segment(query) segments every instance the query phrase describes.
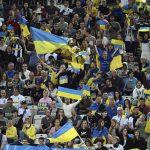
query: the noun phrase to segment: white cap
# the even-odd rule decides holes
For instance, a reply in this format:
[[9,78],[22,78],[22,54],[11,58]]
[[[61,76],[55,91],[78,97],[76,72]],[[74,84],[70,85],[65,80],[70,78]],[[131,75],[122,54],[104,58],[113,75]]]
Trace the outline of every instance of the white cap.
[[117,111],[122,110],[124,109],[122,107],[118,107],[117,110]]

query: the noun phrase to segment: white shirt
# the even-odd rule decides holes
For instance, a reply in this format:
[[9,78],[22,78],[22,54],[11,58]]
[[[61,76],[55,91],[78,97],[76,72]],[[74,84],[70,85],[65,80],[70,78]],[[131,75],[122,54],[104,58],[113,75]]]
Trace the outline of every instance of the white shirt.
[[[23,108],[19,108],[18,113],[18,115],[23,115],[23,121],[25,121],[25,119],[31,116],[31,112],[30,109],[28,109],[24,110]],[[23,112],[25,111],[25,113]],[[24,116],[23,114],[24,113]]]
[[7,45],[5,44],[2,46],[0,46],[0,50],[5,51],[6,51]]
[[90,64],[90,57],[91,51],[89,47],[88,47],[86,51],[87,52],[86,57],[85,64]]
[[7,103],[7,99],[5,98],[0,98],[0,105],[3,105]]
[[120,126],[123,126],[128,124],[128,119],[127,119],[123,116],[119,116],[117,115],[115,116],[111,119],[115,119],[117,122],[117,124],[118,122]]
[[17,96],[12,95],[11,97],[13,100],[13,106],[14,106],[18,109],[19,108],[22,101],[25,101],[25,97],[20,94]]
[[60,9],[60,13],[64,12],[63,13],[63,15],[67,16],[68,15],[73,12],[73,10],[67,7],[64,7],[64,6]]
[[71,112],[72,110],[73,109],[78,105],[80,101],[78,101],[74,103],[72,103],[68,105],[67,104],[62,102],[60,98],[61,97],[57,97],[57,100],[60,101],[58,102],[62,104],[62,107],[64,111],[64,113],[67,118],[71,118],[72,116]]
[[26,78],[25,79],[21,79],[22,73],[20,71],[19,76],[19,77],[21,81],[24,81],[30,78],[29,77],[30,72],[31,71],[27,70],[23,72]]
[[113,150],[124,150],[123,146],[119,144],[120,145],[116,148],[115,149],[113,145],[112,149],[113,147]]

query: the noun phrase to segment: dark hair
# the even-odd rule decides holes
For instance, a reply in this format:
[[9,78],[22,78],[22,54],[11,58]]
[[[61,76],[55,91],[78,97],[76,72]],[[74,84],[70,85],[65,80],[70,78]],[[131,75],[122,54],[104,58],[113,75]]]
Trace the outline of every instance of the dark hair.
[[[121,93],[120,91],[114,91],[116,92],[114,93],[118,92],[119,94],[119,100],[123,99],[122,98]],[[116,97],[117,99],[116,94],[115,94],[114,94],[114,95],[115,102],[117,100]]]
[[44,141],[44,137],[39,137],[39,141],[40,140]]
[[98,143],[96,142],[101,142],[103,144],[104,143],[104,139],[100,138],[96,138],[94,141],[94,144]]

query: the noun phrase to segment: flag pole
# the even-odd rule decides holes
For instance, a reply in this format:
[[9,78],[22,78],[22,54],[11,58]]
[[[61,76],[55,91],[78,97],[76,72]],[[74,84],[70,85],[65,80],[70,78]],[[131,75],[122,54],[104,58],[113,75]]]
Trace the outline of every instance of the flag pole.
[[85,146],[87,150],[89,150],[89,149],[86,145],[82,138],[81,139],[80,135],[78,135],[81,141]]

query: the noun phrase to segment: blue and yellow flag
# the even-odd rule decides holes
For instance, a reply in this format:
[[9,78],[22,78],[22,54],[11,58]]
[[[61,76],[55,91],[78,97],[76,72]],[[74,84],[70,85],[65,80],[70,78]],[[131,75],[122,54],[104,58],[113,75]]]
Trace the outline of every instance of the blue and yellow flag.
[[15,28],[11,25],[8,25],[7,28],[8,31],[11,31]]
[[57,131],[49,138],[47,139],[50,140],[50,143],[63,143],[68,142],[72,140],[76,137],[78,136],[78,134],[74,127],[69,123],[67,123],[64,125]]
[[122,8],[124,13],[129,14],[133,12],[133,8],[132,7],[128,5],[124,5],[123,8]]
[[113,71],[119,68],[123,67],[122,59],[121,55],[120,55],[113,57],[113,58],[110,64],[110,71]]
[[68,49],[69,51],[70,47],[68,44],[68,40],[67,40],[64,38],[63,37],[48,33],[39,29],[32,27],[31,28],[32,37],[36,50],[37,54],[42,54],[51,53],[58,49]]
[[90,93],[90,87],[86,85],[83,85],[82,91],[84,95],[85,94],[88,96],[92,95]]
[[145,98],[150,97],[150,90],[144,90],[144,96]]
[[21,16],[18,16],[18,22],[20,26],[22,33],[23,36],[26,37],[30,35],[30,33],[26,24],[27,20]]
[[113,43],[114,49],[118,49],[122,50],[123,48],[124,42],[121,40],[112,39],[111,41],[112,45]]
[[99,27],[100,30],[105,30],[107,22],[106,22],[103,20],[99,20],[96,22]]
[[58,89],[57,95],[62,97],[69,98],[77,100],[81,100],[82,98],[81,99],[82,93],[82,91],[78,90],[71,89],[62,87],[59,86]]

